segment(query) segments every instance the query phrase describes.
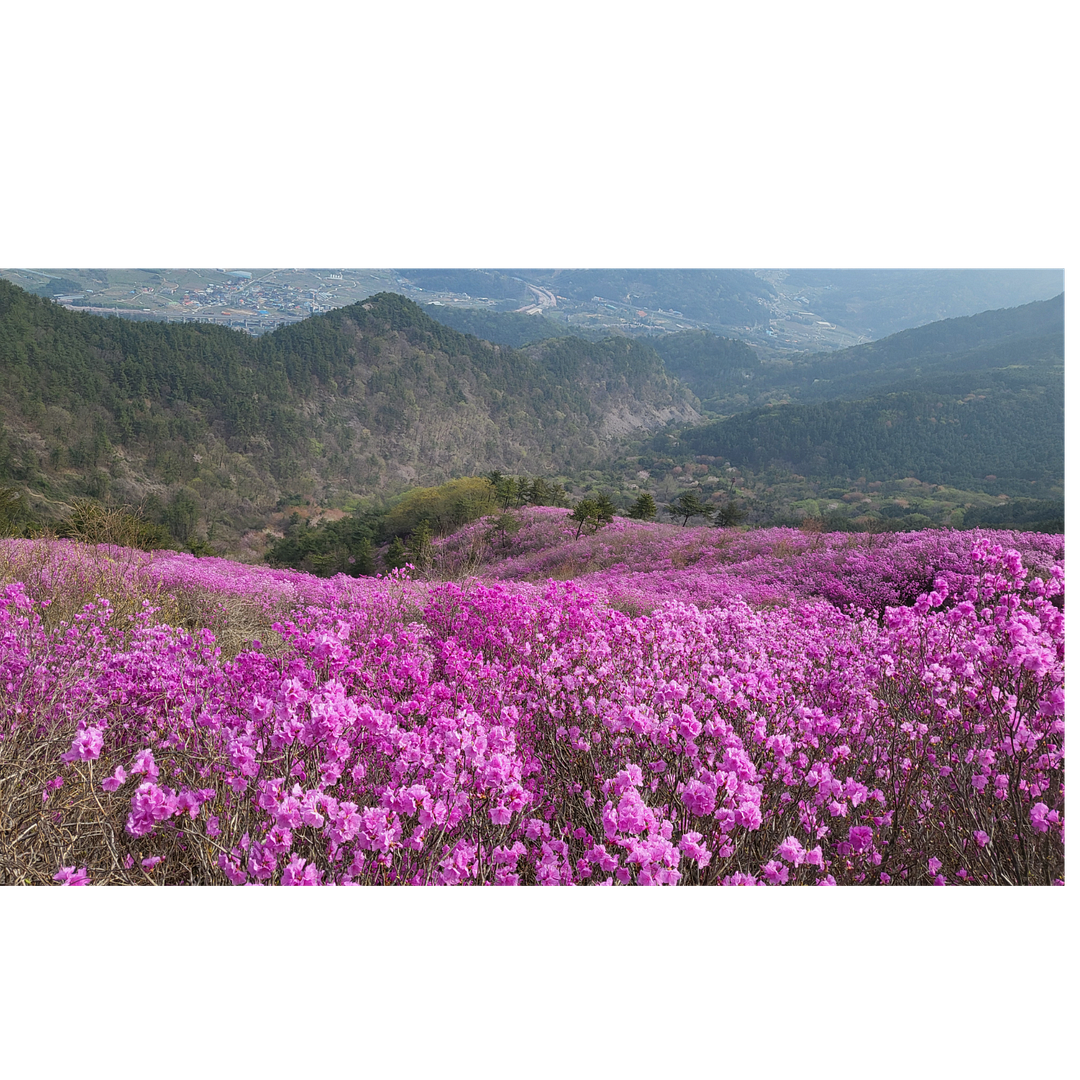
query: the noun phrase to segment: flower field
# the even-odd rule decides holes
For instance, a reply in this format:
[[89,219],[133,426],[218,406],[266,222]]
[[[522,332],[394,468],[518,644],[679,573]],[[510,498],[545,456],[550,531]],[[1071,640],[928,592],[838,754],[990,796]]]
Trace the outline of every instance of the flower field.
[[881,536],[682,528],[623,520],[576,540],[565,510],[536,508],[435,541],[423,575],[325,579],[209,558],[42,541],[0,540],[0,874],[4,884],[708,884],[741,885],[1058,884],[1064,882],[1064,541],[1059,535],[939,531]]

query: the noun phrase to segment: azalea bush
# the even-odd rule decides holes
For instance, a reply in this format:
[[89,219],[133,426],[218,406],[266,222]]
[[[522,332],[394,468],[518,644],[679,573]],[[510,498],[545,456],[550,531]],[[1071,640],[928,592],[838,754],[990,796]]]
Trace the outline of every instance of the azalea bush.
[[[950,884],[1056,884],[1064,881],[1064,587],[1061,537],[958,533],[905,534],[852,544],[781,529],[744,533],[620,521],[575,541],[566,510],[537,509],[495,535],[483,521],[440,543],[448,560],[479,549],[478,530],[489,529],[482,577],[423,581],[405,571],[380,579],[329,578],[157,552],[125,556],[58,542],[0,541],[0,828],[3,883],[378,884]],[[66,589],[84,601],[63,619],[49,613]],[[569,562],[584,572],[562,581],[542,570]],[[114,561],[108,581],[87,570],[97,558]],[[110,586],[87,600],[87,581]]]

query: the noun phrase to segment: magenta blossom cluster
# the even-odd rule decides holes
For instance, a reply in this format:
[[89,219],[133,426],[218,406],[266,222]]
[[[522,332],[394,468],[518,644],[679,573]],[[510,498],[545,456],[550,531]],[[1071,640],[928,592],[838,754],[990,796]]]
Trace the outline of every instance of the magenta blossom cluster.
[[[224,660],[212,636],[160,623],[149,610],[122,633],[110,625],[107,602],[91,605],[71,626],[50,630],[20,584],[7,585],[0,604],[0,692],[7,729],[66,730],[64,749],[41,775],[49,813],[82,784],[124,825],[96,863],[61,869],[56,881],[104,880],[120,866],[179,880],[295,885],[424,884],[776,885],[1044,883],[1063,881],[1064,587],[1061,554],[1035,546],[1023,552],[970,533],[962,556],[932,538],[898,546],[891,572],[882,552],[876,582],[915,574],[921,590],[899,605],[841,603],[791,588],[790,552],[777,537],[745,540],[759,581],[773,542],[772,600],[761,604],[733,594],[708,607],[674,596],[634,615],[611,603],[611,591],[572,581],[428,583],[395,578],[360,582],[288,576],[293,615],[275,625],[288,647],[276,656],[254,647]],[[267,590],[267,575],[237,568],[221,588]],[[197,560],[162,560],[179,584],[182,567],[202,575]],[[658,572],[648,563],[617,571],[628,579]]]

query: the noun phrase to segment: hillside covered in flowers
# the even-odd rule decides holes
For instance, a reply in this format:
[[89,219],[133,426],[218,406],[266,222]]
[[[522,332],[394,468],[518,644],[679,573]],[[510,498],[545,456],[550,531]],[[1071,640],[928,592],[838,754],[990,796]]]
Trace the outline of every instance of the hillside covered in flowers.
[[1060,884],[1064,879],[1064,540],[1060,535],[939,530],[885,535],[682,528],[623,519],[576,537],[567,509],[535,508],[485,519],[431,544],[421,565],[380,578],[330,578],[178,554],[39,540],[0,540],[0,880],[5,884],[706,884],[741,885]]

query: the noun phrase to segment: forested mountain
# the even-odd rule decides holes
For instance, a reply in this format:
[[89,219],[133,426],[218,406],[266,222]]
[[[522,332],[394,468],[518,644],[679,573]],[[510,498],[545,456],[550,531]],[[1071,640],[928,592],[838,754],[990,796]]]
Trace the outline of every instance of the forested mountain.
[[782,377],[784,388],[803,401],[861,397],[901,380],[991,370],[1000,366],[1064,360],[1064,294],[1020,307],[938,322],[898,333],[882,340],[828,353],[821,353],[801,358]]
[[[938,375],[965,375],[1005,366],[1064,360],[1064,295],[1010,309],[941,321],[901,332],[880,340],[830,352],[802,353],[780,360],[772,356],[755,364],[750,356],[758,353],[742,343],[726,342],[703,331],[665,336],[650,342],[665,359],[670,370],[686,379],[709,412],[724,414],[772,404],[863,398],[886,390],[917,389],[919,381]],[[671,347],[684,352],[690,345],[695,351],[693,361],[668,359]]]
[[732,396],[745,392],[750,383],[761,380],[762,363],[758,352],[744,342],[718,336],[706,330],[690,330],[662,335],[650,339],[650,344],[662,358],[668,371],[686,383],[700,399],[704,410],[708,412],[719,411]]
[[[788,365],[761,368],[750,374],[760,396],[767,390],[784,393],[787,403],[749,409],[682,432],[678,441],[685,452],[727,459],[736,467],[758,470],[779,467],[805,477],[833,481],[886,481],[910,475],[930,484],[1039,499],[1061,496],[1064,482],[1064,392],[1063,297],[1010,309],[940,322],[839,352],[801,357]],[[670,446],[669,436],[651,440],[654,451]],[[698,382],[694,388],[708,401],[708,391]]]
[[780,465],[804,476],[882,481],[910,475],[928,483],[981,491],[992,476],[995,492],[1049,498],[1064,478],[1064,393],[1061,379],[1038,380],[1032,373],[1003,371],[979,375],[978,393],[968,392],[962,397],[943,380],[933,392],[902,391],[858,401],[838,401],[757,409],[684,432],[679,441],[694,454],[723,456],[737,466],[759,469]]
[[[755,346],[701,329],[656,334],[640,339],[661,357],[668,372],[683,381],[697,395],[705,412],[723,415],[753,407],[783,402],[857,399],[887,390],[916,389],[916,381],[947,373],[958,374],[1063,358],[1063,295],[1015,308],[950,319],[901,332],[878,341],[835,351],[796,354],[780,360]],[[543,316],[455,307],[428,307],[427,312],[440,322],[493,342],[518,347],[554,337],[582,336],[582,332]]]
[[656,353],[633,341],[545,343],[523,351],[494,346],[430,320],[416,303],[384,293],[257,338],[223,328],[190,324],[138,323],[71,312],[0,280],[0,482],[25,487],[42,512],[79,496],[159,504],[179,535],[215,522],[227,530],[257,523],[284,498],[298,494],[326,503],[500,468],[551,474],[587,467],[603,459],[611,435],[697,417],[692,396],[667,375]]

